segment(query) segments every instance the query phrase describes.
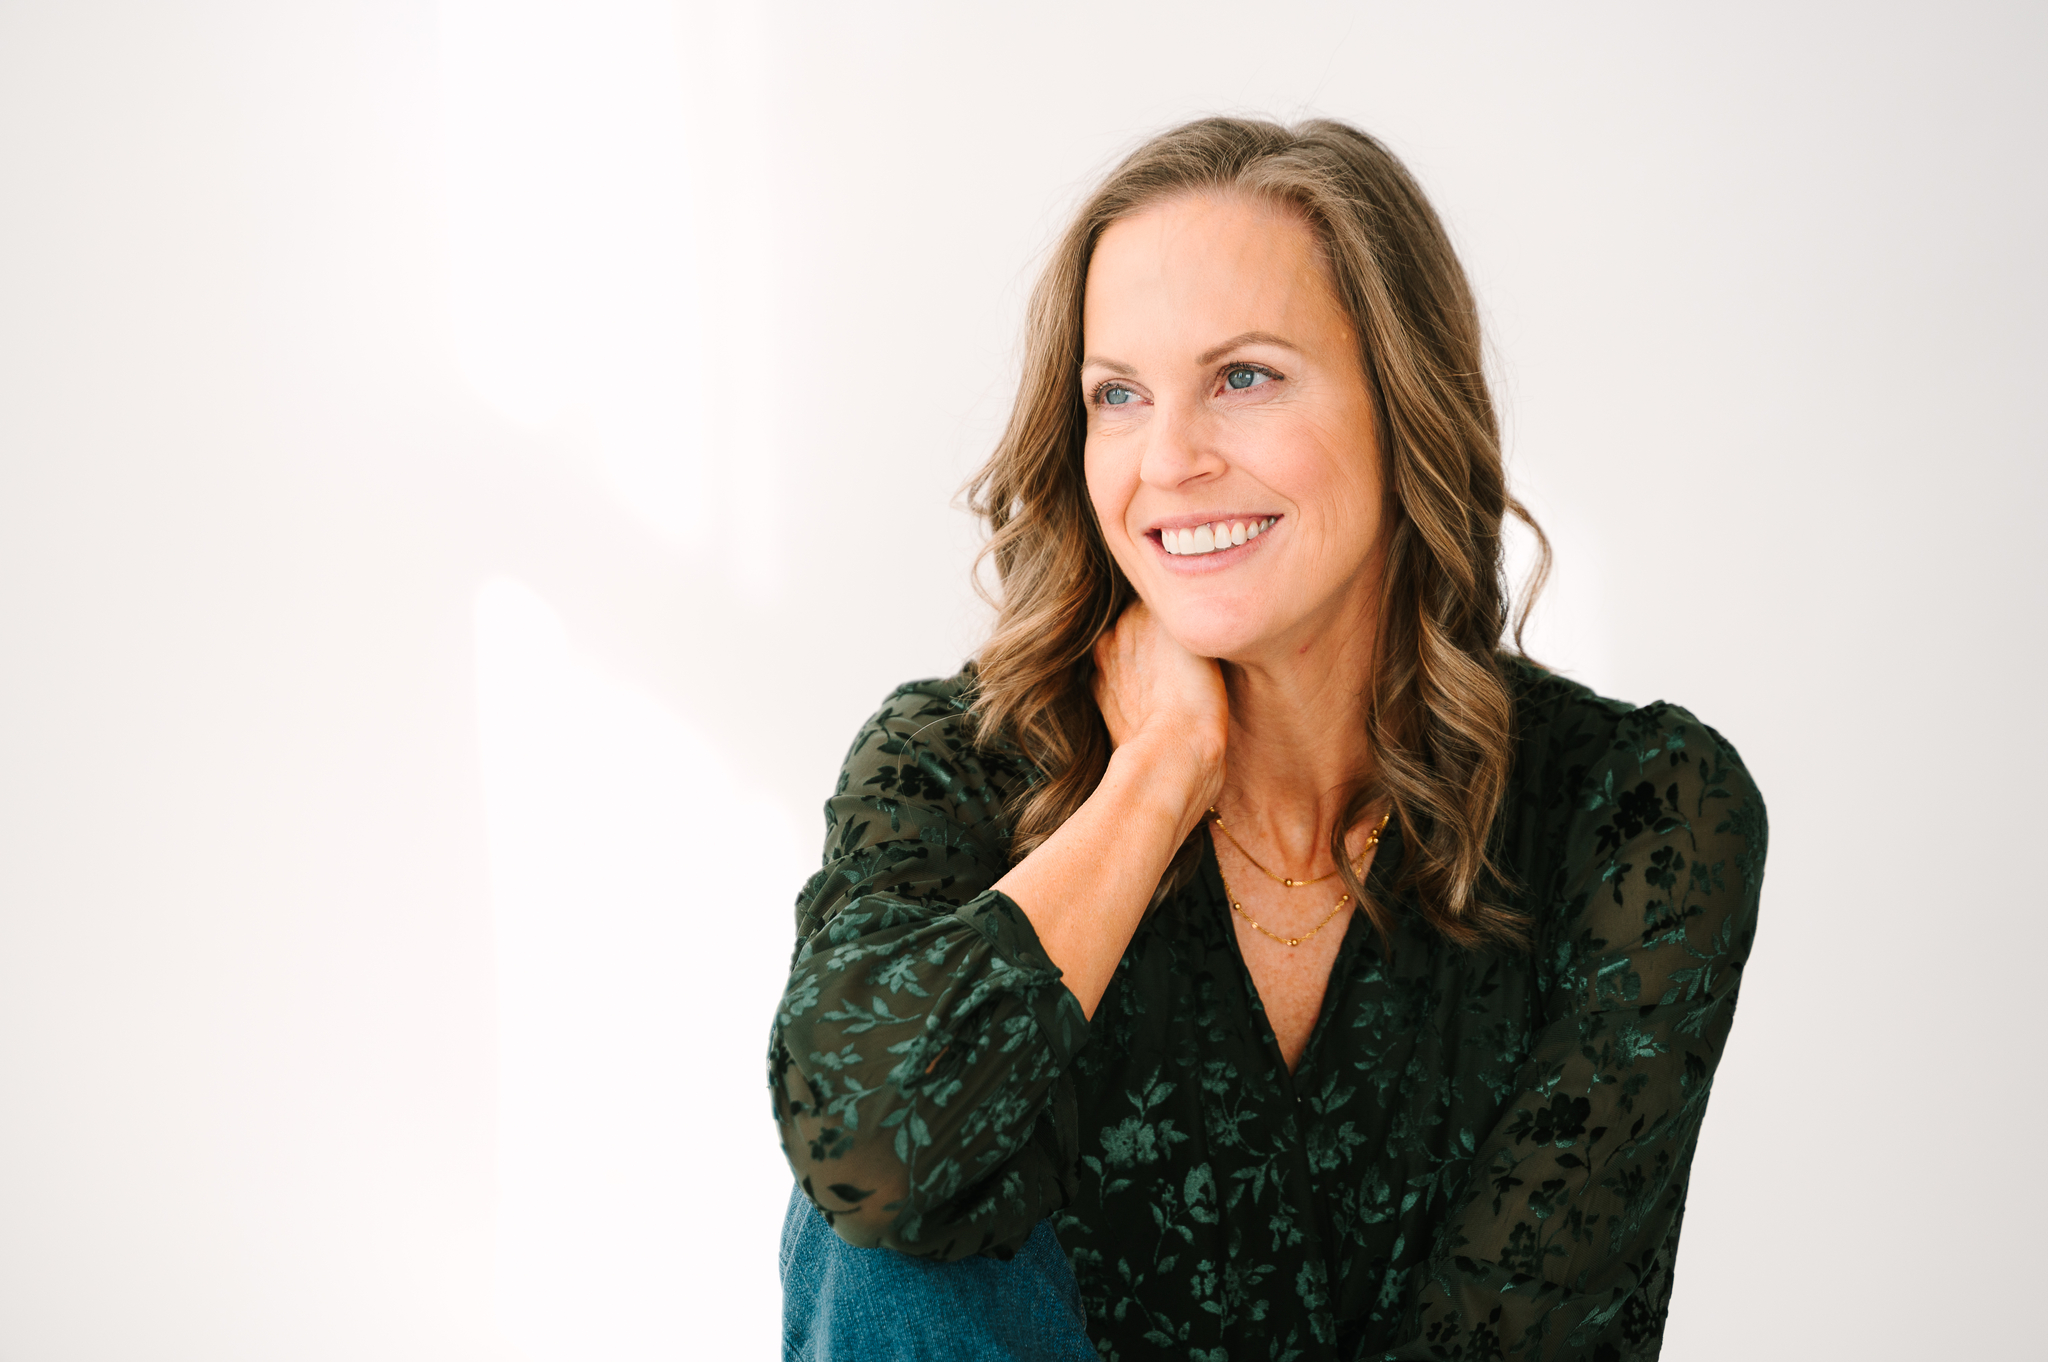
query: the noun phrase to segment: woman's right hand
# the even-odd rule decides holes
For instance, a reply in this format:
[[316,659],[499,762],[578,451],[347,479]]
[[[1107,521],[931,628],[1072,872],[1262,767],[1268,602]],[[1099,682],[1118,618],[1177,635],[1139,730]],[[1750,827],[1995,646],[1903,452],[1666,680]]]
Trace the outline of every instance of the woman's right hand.
[[1127,608],[1116,623],[1095,642],[1093,693],[1115,748],[1162,767],[1163,778],[1185,782],[1191,813],[1183,834],[1216,799],[1222,782],[1228,731],[1228,699],[1220,666],[1215,660],[1196,656],[1169,635],[1142,600]]

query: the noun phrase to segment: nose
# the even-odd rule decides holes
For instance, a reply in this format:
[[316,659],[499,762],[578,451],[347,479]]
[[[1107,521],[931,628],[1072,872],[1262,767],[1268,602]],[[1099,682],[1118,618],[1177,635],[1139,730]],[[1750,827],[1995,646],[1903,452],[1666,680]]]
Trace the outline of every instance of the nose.
[[1160,403],[1155,409],[1154,419],[1149,422],[1139,476],[1144,483],[1165,490],[1179,489],[1224,474],[1229,464],[1216,444],[1214,427],[1199,407],[1180,403]]

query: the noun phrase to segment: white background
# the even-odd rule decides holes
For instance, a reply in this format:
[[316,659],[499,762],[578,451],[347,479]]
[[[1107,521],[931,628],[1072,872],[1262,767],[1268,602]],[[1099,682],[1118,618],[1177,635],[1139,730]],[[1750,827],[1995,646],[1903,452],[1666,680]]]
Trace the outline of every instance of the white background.
[[1041,249],[1089,179],[1144,133],[1200,111],[1325,112],[1360,122],[1405,155],[1451,224],[1485,303],[1515,478],[1556,536],[1561,567],[1535,651],[1613,695],[1682,701],[1737,742],[1767,793],[1774,835],[1757,953],[1699,1157],[1666,1357],[2038,1357],[2043,1195],[2028,1152],[2040,1122],[2042,500],[2048,23],[2035,5],[672,5],[663,0],[95,4],[0,2],[0,1356],[11,1361],[771,1357],[775,1347],[774,1241],[787,1185],[759,1086],[759,1053],[836,762],[858,722],[897,681],[953,670],[984,624],[966,578],[976,532],[951,498],[987,450],[1011,394],[1021,298]]

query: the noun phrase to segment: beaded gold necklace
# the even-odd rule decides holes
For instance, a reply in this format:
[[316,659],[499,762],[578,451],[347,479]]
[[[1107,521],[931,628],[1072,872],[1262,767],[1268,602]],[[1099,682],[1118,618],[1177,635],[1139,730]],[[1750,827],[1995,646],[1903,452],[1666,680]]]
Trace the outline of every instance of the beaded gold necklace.
[[[1270,930],[1251,917],[1237,900],[1218,861],[1218,872],[1231,908],[1258,932],[1291,948],[1300,946],[1333,921],[1351,900],[1348,890],[1341,895],[1323,920],[1299,936],[1287,937]],[[1276,875],[1256,860],[1228,830],[1216,809],[1212,805],[1208,811],[1215,827],[1250,864],[1274,881],[1290,889],[1318,883],[1337,874],[1335,869],[1314,879],[1298,880]],[[1354,862],[1354,874],[1377,845],[1391,817],[1390,809],[1372,832]]]

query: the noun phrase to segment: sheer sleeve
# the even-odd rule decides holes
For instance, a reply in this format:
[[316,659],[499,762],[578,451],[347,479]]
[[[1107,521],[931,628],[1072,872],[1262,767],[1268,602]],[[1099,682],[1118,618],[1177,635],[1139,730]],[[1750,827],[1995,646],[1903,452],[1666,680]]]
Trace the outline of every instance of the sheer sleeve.
[[1766,839],[1763,802],[1731,747],[1681,709],[1655,705],[1623,716],[1611,747],[1567,787],[1577,804],[1567,827],[1564,865],[1538,941],[1542,1008],[1534,1050],[1495,1129],[1479,1133],[1463,1209],[1443,1223],[1388,1359],[1563,1358],[1610,1362],[1653,1354],[1666,1306],[1691,1157],[1754,932]]
[[786,1154],[802,1188],[848,1242],[941,1259],[1014,1252],[1041,1219],[1066,1201],[1075,1149],[1075,1102],[1067,1068],[1086,1035],[1086,1019],[1015,902],[989,888],[1006,870],[1006,832],[1000,814],[1006,771],[970,746],[970,721],[948,683],[926,683],[901,690],[858,734],[828,805],[825,862],[798,899],[798,946],[770,1043],[770,1084]]

